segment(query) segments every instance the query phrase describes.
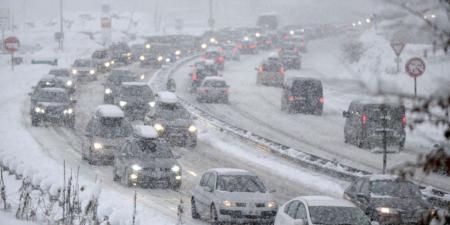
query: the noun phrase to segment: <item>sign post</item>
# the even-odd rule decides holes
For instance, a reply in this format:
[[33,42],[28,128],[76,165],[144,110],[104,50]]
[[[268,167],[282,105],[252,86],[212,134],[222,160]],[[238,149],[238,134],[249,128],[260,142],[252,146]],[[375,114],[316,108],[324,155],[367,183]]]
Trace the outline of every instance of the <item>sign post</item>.
[[[8,27],[10,22],[9,21],[10,16],[9,11],[9,9],[1,8],[0,9],[0,28],[2,32],[2,43],[4,43],[5,39],[5,31]],[[2,46],[2,50],[4,50],[4,46]]]
[[17,37],[12,36],[7,38],[6,38],[4,42],[4,47],[11,55],[11,63],[12,71],[14,71],[14,52],[15,52],[19,49],[20,43]]
[[401,71],[400,66],[401,60],[400,55],[402,52],[406,44],[401,42],[395,43],[394,42],[390,44],[395,53],[397,57],[395,60],[395,61],[397,64],[397,73],[399,73]]
[[417,77],[422,76],[426,69],[426,65],[425,63],[421,58],[415,57],[410,59],[409,59],[405,65],[405,70],[408,75],[413,78],[414,78],[414,96],[417,97]]

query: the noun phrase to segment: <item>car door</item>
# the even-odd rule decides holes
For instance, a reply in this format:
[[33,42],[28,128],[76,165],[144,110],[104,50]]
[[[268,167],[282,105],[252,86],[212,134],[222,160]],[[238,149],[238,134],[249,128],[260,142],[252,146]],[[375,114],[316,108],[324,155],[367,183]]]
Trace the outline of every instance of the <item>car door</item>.
[[367,179],[363,179],[363,182],[360,189],[360,193],[363,194],[364,197],[360,199],[360,201],[361,203],[359,208],[364,212],[367,214],[368,210],[369,212],[369,207],[370,201],[369,203],[370,197],[370,189],[369,191],[370,185],[370,181]]
[[210,212],[209,208],[213,203],[217,202],[217,199],[215,197],[216,177],[218,176],[214,173],[210,173],[212,174],[210,175],[207,183],[207,187],[213,191],[206,191],[202,192],[205,194],[205,212],[207,212],[209,217],[209,212]]
[[194,188],[193,197],[196,203],[197,210],[200,215],[204,216],[206,202],[206,197],[204,193],[206,191],[204,190],[207,185],[209,178],[211,173],[205,173],[200,180],[199,184]]
[[117,165],[117,170],[119,174],[125,174],[125,169],[127,165],[126,161],[130,154],[131,150],[132,147],[130,142],[128,141],[126,141],[122,146],[120,150],[116,155],[115,158],[116,162],[115,165]]
[[285,209],[284,209],[282,214],[281,214],[280,218],[277,222],[278,225],[293,225],[294,223],[297,212],[298,207],[300,203],[301,202],[297,200],[293,200],[293,201],[286,205]]

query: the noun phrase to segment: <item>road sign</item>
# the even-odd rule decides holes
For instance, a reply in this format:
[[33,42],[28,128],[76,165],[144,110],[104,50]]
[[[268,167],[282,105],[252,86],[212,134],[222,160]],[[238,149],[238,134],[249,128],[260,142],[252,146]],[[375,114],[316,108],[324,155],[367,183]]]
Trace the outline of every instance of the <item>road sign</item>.
[[398,57],[399,57],[403,50],[406,44],[404,43],[391,43],[391,46],[397,56]]
[[12,36],[5,39],[4,44],[5,48],[8,52],[13,53],[19,49],[20,43],[18,39],[16,37]]
[[420,58],[416,57],[415,57],[408,60],[405,66],[405,70],[408,75],[414,78],[421,76],[425,72],[426,66],[425,62]]
[[111,28],[111,19],[107,17],[103,17],[102,19],[101,17],[101,28],[106,29],[104,28],[108,29]]

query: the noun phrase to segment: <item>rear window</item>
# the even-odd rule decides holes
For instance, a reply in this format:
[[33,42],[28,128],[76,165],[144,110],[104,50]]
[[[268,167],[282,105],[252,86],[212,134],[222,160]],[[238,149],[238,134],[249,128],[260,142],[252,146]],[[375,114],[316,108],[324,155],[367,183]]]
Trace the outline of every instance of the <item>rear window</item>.
[[372,105],[367,105],[363,108],[365,112],[368,117],[368,122],[370,123],[371,122],[378,123],[382,124],[383,120],[386,119],[388,124],[389,124],[396,121],[400,123],[401,123],[402,119],[405,114],[405,108],[402,106],[395,106],[384,104],[374,104]]
[[147,97],[152,95],[152,91],[151,91],[150,87],[146,86],[126,86],[121,88],[121,94],[125,96],[130,96],[143,97]]
[[97,51],[95,52],[94,52],[92,56],[93,58],[97,58],[101,59],[102,58],[106,58],[107,56],[107,52],[105,51]]
[[273,61],[274,62],[269,62],[262,65],[262,69],[265,71],[270,72],[279,72],[280,68],[281,68],[281,64],[278,63]]
[[205,82],[204,86],[207,87],[221,88],[226,87],[226,82],[221,80],[208,80],[210,81],[205,81]]
[[320,96],[318,97],[322,96],[322,86],[320,82],[314,81],[294,81],[291,88],[291,93],[294,95],[303,95]]

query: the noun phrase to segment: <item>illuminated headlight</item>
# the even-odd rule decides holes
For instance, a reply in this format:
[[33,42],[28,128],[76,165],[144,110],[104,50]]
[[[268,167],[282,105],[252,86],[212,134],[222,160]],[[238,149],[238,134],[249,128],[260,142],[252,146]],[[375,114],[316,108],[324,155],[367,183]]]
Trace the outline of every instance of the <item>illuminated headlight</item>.
[[261,35],[260,33],[256,33],[255,35],[258,39]]
[[62,112],[65,114],[72,114],[73,113],[73,109],[71,108],[69,108],[65,110]]
[[145,78],[145,74],[142,74],[140,77],[141,80],[144,80]]
[[245,41],[249,41],[249,37],[245,36],[244,39]]
[[145,56],[142,55],[138,58],[142,61],[144,61],[145,60]]
[[179,176],[175,176],[176,181],[177,180],[181,180],[181,176],[177,175]]
[[70,86],[69,87],[73,85],[73,82],[70,80],[66,82],[66,86]]
[[206,49],[208,45],[205,43],[204,42],[201,46],[202,49]]
[[46,85],[49,86],[52,84],[50,82],[46,82]]
[[151,45],[150,44],[146,44],[145,47],[146,49],[150,49],[151,47]]
[[170,169],[174,172],[179,172],[180,171],[180,167],[177,165],[175,165]]
[[155,107],[156,103],[157,102],[151,101],[153,102],[149,102],[150,107]]
[[270,201],[266,203],[266,207],[271,208],[276,208],[277,207],[277,203],[273,201]]
[[103,145],[100,143],[95,142],[93,145],[94,149],[98,150],[103,148]]
[[142,170],[142,167],[136,164],[132,165],[131,167],[133,171],[138,171]]
[[163,59],[162,55],[161,57],[160,55],[157,59],[158,61],[162,61]]
[[119,104],[122,108],[123,107],[127,105],[127,102],[125,101],[120,101]]
[[294,36],[295,32],[294,30],[290,30],[289,34],[290,33],[292,36],[293,34]]
[[78,72],[76,69],[73,69],[72,72],[72,74],[76,75]]
[[216,39],[214,38],[210,38],[210,43],[215,43],[216,41]]
[[111,63],[112,66],[113,64],[114,66],[115,62],[113,59],[110,63]]
[[129,57],[131,57],[132,54],[130,53],[125,54]]
[[197,130],[197,129],[194,125],[190,125],[192,126],[189,126],[188,131],[192,133],[196,132]]
[[112,93],[112,90],[110,88],[106,88],[105,90],[105,94],[109,94],[108,95]]
[[130,177],[131,180],[137,180],[138,176],[137,174],[131,174]]
[[109,67],[111,65],[110,62],[105,62],[104,65],[105,67]]
[[94,75],[95,74],[95,70],[91,70],[90,69],[89,74]]
[[380,208],[376,208],[379,213],[384,214],[396,214],[398,213],[396,209],[384,207],[378,207]]
[[166,58],[165,62],[166,61],[168,64],[169,62],[170,64],[171,60],[170,58]]
[[175,53],[175,55],[179,56],[181,53],[180,49],[179,51],[178,49]]
[[35,107],[35,112],[38,113],[45,113],[45,110],[44,109],[39,107]]
[[157,123],[158,124],[154,124],[154,126],[152,127],[154,127],[156,131],[160,132],[164,131],[164,128],[161,124]]
[[224,201],[223,202],[223,206],[228,207],[234,206],[233,205],[233,203],[231,201],[227,200],[226,200]]

